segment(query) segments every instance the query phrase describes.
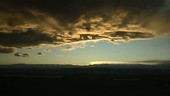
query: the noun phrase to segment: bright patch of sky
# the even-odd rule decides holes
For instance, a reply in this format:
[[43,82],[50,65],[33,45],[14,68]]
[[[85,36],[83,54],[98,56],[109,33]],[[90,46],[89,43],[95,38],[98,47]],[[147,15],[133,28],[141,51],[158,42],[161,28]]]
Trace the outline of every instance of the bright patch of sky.
[[[170,38],[162,37],[158,37],[154,39],[144,40],[138,40],[126,42],[119,42],[118,44],[114,44],[110,42],[106,41],[101,41],[96,43],[92,42],[87,43],[86,46],[82,47],[72,50],[63,50],[64,47],[49,47],[35,48],[31,49],[25,48],[21,49],[17,49],[17,52],[29,53],[29,57],[17,57],[12,54],[0,54],[0,58],[1,64],[14,64],[19,63],[38,64],[73,64],[77,65],[88,64],[93,61],[118,61],[122,62],[129,61],[136,61],[155,60],[170,60]],[[39,52],[43,53],[39,56],[38,54]]]

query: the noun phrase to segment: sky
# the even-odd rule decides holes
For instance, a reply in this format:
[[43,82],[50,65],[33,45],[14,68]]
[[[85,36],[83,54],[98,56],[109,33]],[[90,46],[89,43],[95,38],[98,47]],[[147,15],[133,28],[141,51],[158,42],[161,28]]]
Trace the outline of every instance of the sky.
[[76,64],[74,65],[98,64],[157,64],[170,61],[170,14],[170,0],[49,0],[45,1],[29,0],[17,0],[13,1],[7,0],[1,0],[0,3],[0,64],[16,64],[20,63],[29,64]]

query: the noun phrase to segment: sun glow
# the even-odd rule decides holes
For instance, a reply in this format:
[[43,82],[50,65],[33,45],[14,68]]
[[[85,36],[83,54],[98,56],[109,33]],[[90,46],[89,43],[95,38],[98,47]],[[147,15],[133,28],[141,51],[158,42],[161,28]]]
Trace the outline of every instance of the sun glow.
[[94,61],[90,62],[91,65],[100,64],[129,64],[129,62],[125,62],[117,61]]

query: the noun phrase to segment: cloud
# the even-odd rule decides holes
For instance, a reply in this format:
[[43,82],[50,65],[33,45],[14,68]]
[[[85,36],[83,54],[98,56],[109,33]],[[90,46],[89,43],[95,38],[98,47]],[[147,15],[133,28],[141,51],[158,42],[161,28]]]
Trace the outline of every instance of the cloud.
[[95,46],[94,45],[90,45],[89,47],[94,48]]
[[87,47],[88,46],[84,43],[85,44],[82,43],[80,43],[78,44],[69,45],[71,44],[68,45],[65,45],[63,49],[61,50],[64,51],[72,51],[78,49]]
[[36,54],[38,55],[42,55],[44,53],[40,52],[38,53]]
[[19,57],[29,57],[29,54],[27,53],[23,53],[17,52],[19,53],[15,53],[14,56]]
[[0,46],[0,53],[14,53],[15,52],[15,48],[4,47]]
[[109,38],[112,38],[112,41],[117,41],[122,40],[126,41],[131,40],[137,40],[140,39],[138,40],[143,39],[145,40],[146,39],[153,38],[156,36],[152,33],[148,32],[135,32],[131,31],[133,32],[129,31],[130,32],[126,31],[118,31],[114,32],[107,32],[103,34],[105,34],[111,37]]
[[38,31],[38,30],[29,29],[25,32],[20,31],[16,30],[14,31],[16,32],[6,33],[0,32],[0,45],[4,46],[13,47],[26,47],[33,46],[37,46],[41,44],[49,44],[53,43],[53,42],[58,39],[56,39],[53,37],[49,35]]
[[161,35],[170,35],[170,29],[168,25],[170,25],[169,19],[170,15],[170,6],[169,0],[96,0],[55,0],[41,1],[41,2],[33,0],[15,0],[15,2],[11,2],[7,0],[1,0],[0,3],[0,46],[13,47],[31,47],[38,46],[44,44],[51,44],[55,46],[60,46],[69,44],[73,44],[83,42],[99,41],[104,39],[116,43],[116,41],[142,40],[155,37]]

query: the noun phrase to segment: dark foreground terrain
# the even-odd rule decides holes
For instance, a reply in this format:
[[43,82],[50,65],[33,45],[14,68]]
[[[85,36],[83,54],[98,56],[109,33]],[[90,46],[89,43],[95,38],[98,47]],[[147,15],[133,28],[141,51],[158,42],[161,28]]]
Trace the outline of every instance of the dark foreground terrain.
[[166,92],[170,92],[170,66],[166,64],[164,65],[157,65],[153,66],[145,65],[98,65],[88,66],[56,65],[31,65],[19,64],[17,65],[4,65],[0,66],[0,96],[5,96],[11,94],[13,94],[9,96],[34,96],[35,94],[40,95],[44,95],[45,94],[49,96],[62,96],[66,94],[73,96],[76,95],[82,96],[83,95],[87,96],[100,95],[106,96],[112,94],[113,96],[116,94],[121,95],[125,94],[130,95],[156,95],[160,94],[161,96],[165,96]]

